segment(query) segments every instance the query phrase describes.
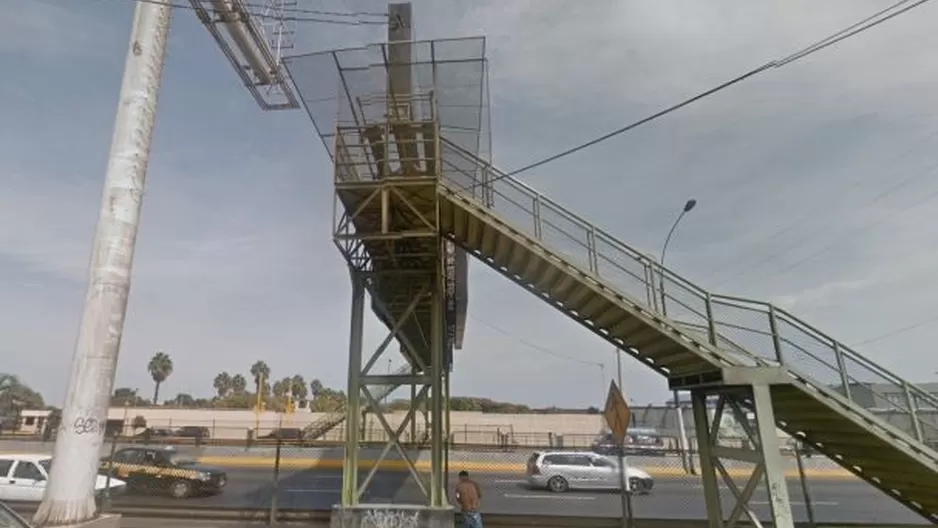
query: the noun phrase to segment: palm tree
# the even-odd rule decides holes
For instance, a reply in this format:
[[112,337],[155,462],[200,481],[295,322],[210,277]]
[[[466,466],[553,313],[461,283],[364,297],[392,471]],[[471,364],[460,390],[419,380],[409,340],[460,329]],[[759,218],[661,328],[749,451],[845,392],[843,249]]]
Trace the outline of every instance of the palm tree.
[[324,388],[320,380],[314,378],[310,383],[310,393],[313,399],[317,398],[318,396],[322,394]]
[[217,393],[219,398],[225,398],[231,391],[233,387],[233,378],[226,372],[221,372],[214,378],[213,385]]
[[308,394],[308,388],[304,378],[300,375],[295,375],[291,380],[291,389],[294,400],[298,401],[307,399]]
[[247,382],[244,376],[240,374],[237,374],[231,378],[231,388],[235,394],[241,394],[245,392],[247,386]]
[[158,398],[160,385],[173,373],[173,362],[169,355],[161,351],[157,351],[148,363],[147,369],[155,384],[153,404],[158,406]]
[[18,414],[19,410],[26,408],[43,408],[45,405],[42,395],[35,391],[20,381],[17,376],[3,373],[0,373],[0,416]]
[[290,378],[285,378],[274,383],[272,387],[272,391],[273,395],[277,398],[281,398],[285,395],[288,390],[290,386],[291,380]]
[[270,367],[263,361],[257,361],[251,367],[250,372],[254,379],[255,384],[258,393],[263,393],[265,388],[269,382],[270,378]]

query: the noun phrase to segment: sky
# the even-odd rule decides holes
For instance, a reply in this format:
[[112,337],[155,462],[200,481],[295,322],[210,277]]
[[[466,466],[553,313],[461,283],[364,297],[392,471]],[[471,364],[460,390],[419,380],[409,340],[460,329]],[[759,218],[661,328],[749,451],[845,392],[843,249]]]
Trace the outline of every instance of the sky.
[[[774,69],[629,133],[521,175],[521,179],[644,252],[658,253],[671,224],[688,197],[699,201],[675,233],[668,251],[669,266],[709,290],[775,302],[871,358],[915,383],[935,380],[938,360],[928,345],[938,334],[938,250],[938,90],[937,35],[930,26],[938,5],[927,5],[787,67]],[[153,390],[145,365],[156,350],[168,352],[176,365],[161,394],[210,395],[214,376],[221,371],[245,374],[256,359],[268,362],[275,377],[299,374],[342,389],[346,381],[350,293],[347,268],[331,240],[332,186],[330,160],[305,113],[260,111],[191,10],[174,12],[133,272],[133,281],[116,386]],[[593,138],[836,32],[889,4],[881,1],[624,1],[490,0],[445,2],[414,1],[415,27],[419,39],[485,35],[490,63],[493,162],[511,170]],[[0,251],[0,370],[17,374],[55,405],[62,405],[86,286],[88,265],[133,9],[130,0],[0,0],[0,65]],[[466,346],[456,356],[451,392],[542,406],[600,406],[616,364],[611,346],[478,262],[471,264]],[[359,45],[383,39],[381,27],[302,23],[298,26],[296,53]],[[630,358],[623,363],[626,392],[635,403],[661,402],[668,398],[666,380]],[[381,11],[383,4],[366,0],[300,0],[300,7],[338,11]],[[369,314],[365,347],[378,345],[387,331]]]

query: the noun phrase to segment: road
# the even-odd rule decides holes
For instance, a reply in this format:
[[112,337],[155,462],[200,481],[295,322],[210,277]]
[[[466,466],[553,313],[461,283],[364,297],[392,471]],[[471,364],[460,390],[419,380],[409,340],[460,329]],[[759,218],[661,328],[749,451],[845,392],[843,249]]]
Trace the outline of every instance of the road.
[[[483,512],[514,514],[546,514],[611,517],[621,514],[620,499],[616,492],[574,492],[559,494],[529,489],[520,476],[501,473],[474,473],[474,477],[483,489]],[[816,479],[809,483],[817,522],[874,522],[921,523],[922,519],[862,481],[837,479]],[[228,469],[230,484],[222,494],[210,497],[178,500],[160,497],[129,495],[117,498],[114,504],[185,506],[215,506],[268,507],[275,489],[269,470],[232,469]],[[633,502],[636,517],[669,519],[692,518],[706,518],[702,487],[697,478],[676,476],[656,479],[656,486],[651,495],[634,497]],[[277,495],[279,508],[327,509],[339,501],[342,472],[330,469],[283,471],[279,482]],[[422,503],[422,495],[416,483],[408,473],[397,471],[377,472],[363,500],[374,502]],[[797,521],[807,520],[803,491],[797,479],[790,479],[789,488]],[[765,492],[757,491],[754,497],[754,508],[761,519],[769,516]],[[727,491],[724,500],[724,511],[729,512],[732,506],[731,497]],[[450,476],[450,485],[456,481],[455,473]]]

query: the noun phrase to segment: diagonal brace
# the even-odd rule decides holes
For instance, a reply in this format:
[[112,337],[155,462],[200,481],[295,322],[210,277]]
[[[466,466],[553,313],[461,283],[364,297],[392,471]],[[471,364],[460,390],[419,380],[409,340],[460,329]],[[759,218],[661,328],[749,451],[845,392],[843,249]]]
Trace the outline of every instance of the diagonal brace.
[[395,337],[399,338],[403,337],[400,333],[404,325],[412,315],[425,296],[430,284],[424,284],[412,301],[411,301],[402,315],[395,323],[393,327],[385,338],[376,350],[363,369],[362,374],[367,375]]
[[[399,445],[400,437],[407,425],[415,422],[415,412],[420,403],[425,400],[430,387],[428,386],[423,386],[412,402],[411,407],[404,419],[398,427],[396,431],[391,431],[384,420],[379,419],[386,428],[389,438],[377,460],[370,470],[358,491],[358,498],[362,496],[379,468],[380,463],[384,461],[393,445]],[[417,477],[417,482],[418,486],[426,497],[427,493],[425,485],[421,478]]]
[[[414,463],[400,444],[399,439],[393,435],[394,429],[392,429],[382,412],[376,412],[375,414],[385,431],[392,436],[389,440],[387,445],[393,445],[407,465],[408,469],[422,491],[426,496],[427,492]],[[380,406],[366,386],[362,386],[361,391],[373,409],[378,409]],[[412,415],[413,407],[410,411]]]

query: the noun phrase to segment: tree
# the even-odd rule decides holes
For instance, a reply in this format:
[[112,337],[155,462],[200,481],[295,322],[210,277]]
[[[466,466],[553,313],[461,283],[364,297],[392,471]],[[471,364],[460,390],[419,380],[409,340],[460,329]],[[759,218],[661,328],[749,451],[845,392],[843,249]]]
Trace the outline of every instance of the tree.
[[319,379],[313,379],[310,383],[310,393],[313,399],[317,399],[324,389],[323,385]]
[[115,390],[111,398],[111,405],[120,407],[127,406],[132,406],[137,407],[146,406],[150,403],[138,395],[138,390],[125,387],[115,389]]
[[[269,383],[270,377],[270,367],[263,361],[257,361],[251,367],[250,372],[253,377],[255,387],[264,394],[267,390],[264,390]],[[262,384],[262,379],[263,381],[263,387]]]
[[295,375],[291,380],[291,390],[293,395],[294,401],[303,400],[307,398],[308,394],[308,390],[307,385],[303,376],[299,375]]
[[275,398],[279,399],[283,398],[290,387],[292,382],[291,378],[284,378],[274,383],[272,387],[272,392]]
[[233,387],[233,378],[226,372],[220,372],[215,378],[213,382],[213,386],[220,398],[224,398],[228,396]]
[[159,400],[158,400],[160,385],[173,373],[173,362],[169,355],[161,351],[157,351],[148,363],[147,369],[155,384],[153,404],[158,406]]
[[255,394],[247,391],[243,391],[239,392],[235,392],[223,400],[216,401],[215,404],[217,407],[233,409],[250,409],[255,405],[256,401]]
[[172,401],[174,405],[181,407],[191,407],[195,406],[195,398],[191,394],[185,393],[178,393]]
[[247,387],[247,381],[244,376],[240,374],[237,374],[231,378],[231,387],[235,395],[236,394],[242,394],[246,391]]
[[18,378],[14,375],[4,373],[0,373],[0,392],[4,392],[10,388],[20,384]]
[[0,415],[16,415],[23,409],[31,408],[34,409],[40,409],[45,407],[44,399],[40,394],[21,382],[17,376],[9,374],[0,373]]
[[147,426],[147,421],[145,417],[141,415],[138,415],[133,418],[132,425],[132,429],[145,429]]

